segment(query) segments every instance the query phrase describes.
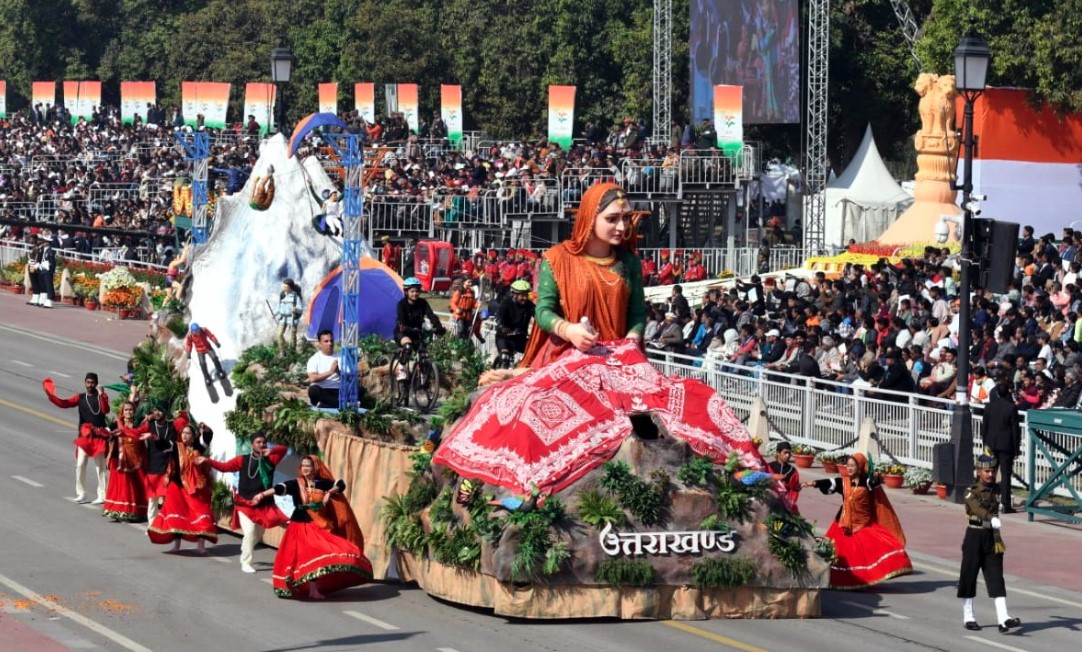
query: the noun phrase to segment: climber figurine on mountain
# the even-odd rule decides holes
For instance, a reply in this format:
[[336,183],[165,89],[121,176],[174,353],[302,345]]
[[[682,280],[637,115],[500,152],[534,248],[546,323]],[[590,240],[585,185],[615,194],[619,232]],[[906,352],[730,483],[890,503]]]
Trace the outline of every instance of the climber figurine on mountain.
[[[198,354],[198,359],[207,387],[213,385],[215,379],[225,380],[227,376],[213,347],[220,347],[220,343],[209,329],[201,328],[199,324],[192,322],[189,328],[189,332],[185,339],[185,349],[190,359],[193,346]],[[212,376],[208,371],[206,358],[209,354],[216,369],[216,375]]]

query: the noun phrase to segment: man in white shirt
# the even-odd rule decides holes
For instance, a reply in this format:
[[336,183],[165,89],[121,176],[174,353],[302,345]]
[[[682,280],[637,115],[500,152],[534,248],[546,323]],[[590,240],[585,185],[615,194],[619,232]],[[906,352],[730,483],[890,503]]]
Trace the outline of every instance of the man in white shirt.
[[334,345],[333,334],[329,329],[318,332],[317,352],[310,357],[307,363],[307,376],[310,383],[308,390],[309,399],[313,406],[338,409],[339,404],[339,390],[341,381],[339,371],[339,361],[338,356],[334,354]]

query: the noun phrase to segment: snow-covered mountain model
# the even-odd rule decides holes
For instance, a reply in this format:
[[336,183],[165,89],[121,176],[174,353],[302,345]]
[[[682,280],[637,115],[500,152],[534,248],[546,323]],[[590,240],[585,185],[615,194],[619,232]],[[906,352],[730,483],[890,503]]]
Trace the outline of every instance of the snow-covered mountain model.
[[[324,236],[313,227],[313,220],[321,211],[317,196],[335,186],[314,156],[301,160],[287,156],[287,140],[279,134],[263,141],[253,173],[241,192],[219,199],[208,243],[196,247],[191,265],[192,284],[189,305],[191,321],[211,330],[222,344],[218,353],[227,371],[245,348],[274,340],[277,327],[272,314],[284,278],[293,278],[301,288],[306,303],[319,282],[341,261],[341,238]],[[235,396],[222,396],[218,404],[210,401],[198,363],[190,365],[189,402],[194,416],[218,432],[225,433],[224,413],[234,408]],[[275,197],[267,210],[257,210],[248,205],[256,182],[274,171]],[[212,453],[218,458],[234,454],[234,438],[225,436],[214,439]],[[368,244],[363,242],[364,255],[372,256]]]

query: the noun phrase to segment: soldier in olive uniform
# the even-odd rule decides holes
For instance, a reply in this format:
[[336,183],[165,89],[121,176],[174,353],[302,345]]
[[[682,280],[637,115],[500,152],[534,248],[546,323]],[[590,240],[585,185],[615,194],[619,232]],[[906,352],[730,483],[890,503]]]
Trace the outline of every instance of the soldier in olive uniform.
[[1003,555],[1005,548],[1000,532],[999,503],[1000,488],[995,482],[997,458],[986,454],[978,457],[975,465],[979,480],[967,489],[965,503],[968,522],[962,547],[962,559],[957,596],[963,600],[963,613],[964,627],[968,630],[980,630],[973,608],[978,572],[983,573],[989,594],[994,601],[1000,633],[1005,633],[1021,624],[1020,619],[1009,616],[1006,603],[1006,593],[1003,575]]

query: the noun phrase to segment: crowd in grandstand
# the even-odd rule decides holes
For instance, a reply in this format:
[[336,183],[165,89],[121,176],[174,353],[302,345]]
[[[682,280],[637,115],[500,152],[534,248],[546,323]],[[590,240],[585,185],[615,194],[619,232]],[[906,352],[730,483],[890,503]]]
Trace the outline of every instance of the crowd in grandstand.
[[[752,278],[727,292],[711,290],[702,306],[692,311],[677,288],[669,302],[652,306],[645,339],[654,350],[702,357],[702,363],[737,373],[769,377],[775,371],[862,387],[883,400],[907,401],[907,393],[949,399],[956,393],[959,310],[956,259],[945,250],[929,247],[924,257],[893,264],[884,259],[869,268],[850,264],[834,279],[820,271],[810,278]],[[1082,234],[1066,227],[1058,243],[1053,233],[1034,239],[1031,227],[1026,227],[1019,251],[1017,275],[1008,292],[998,296],[977,288],[973,304],[970,393],[973,404],[986,403],[997,381],[1011,386],[1019,409],[1054,406],[1076,407],[1082,394],[1082,291],[1078,282]]]

